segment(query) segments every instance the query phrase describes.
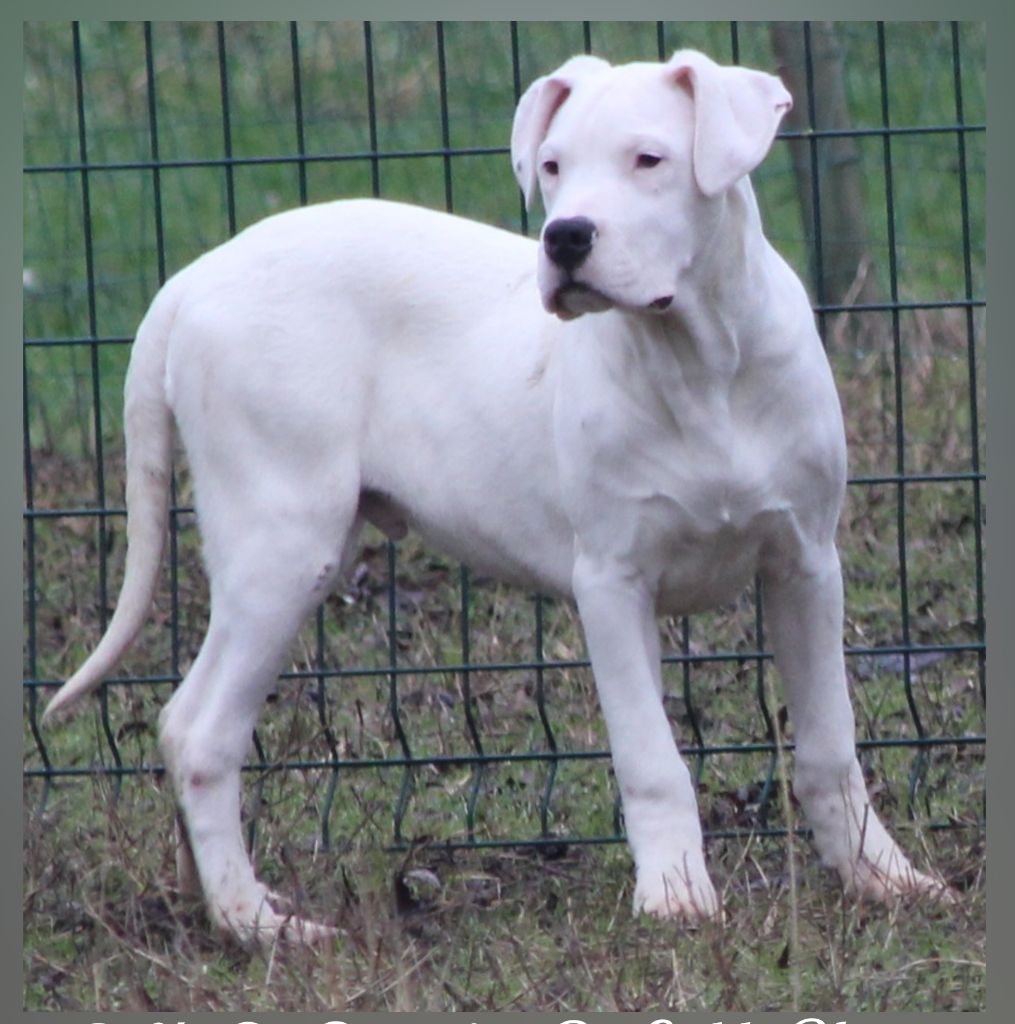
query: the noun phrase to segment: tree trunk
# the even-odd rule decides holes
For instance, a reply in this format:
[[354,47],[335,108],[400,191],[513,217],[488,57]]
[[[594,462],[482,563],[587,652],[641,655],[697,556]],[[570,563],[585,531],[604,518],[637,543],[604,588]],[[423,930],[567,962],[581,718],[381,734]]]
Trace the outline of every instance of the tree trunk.
[[[806,138],[789,141],[797,184],[805,233],[810,244],[812,285],[818,304],[847,304],[877,302],[883,297],[872,262],[862,193],[859,148],[855,139],[846,135],[811,140]],[[790,131],[845,129],[852,127],[844,87],[842,56],[833,24],[825,21],[810,24],[810,51],[813,93],[807,87],[807,52],[803,25],[779,21],[771,26],[771,39],[781,77],[794,98],[794,106],[784,123]]]

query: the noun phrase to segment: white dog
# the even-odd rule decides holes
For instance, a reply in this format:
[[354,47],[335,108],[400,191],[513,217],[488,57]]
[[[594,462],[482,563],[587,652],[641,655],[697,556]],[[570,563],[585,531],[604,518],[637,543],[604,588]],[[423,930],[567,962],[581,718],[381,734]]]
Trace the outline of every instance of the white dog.
[[716,916],[721,910],[706,869],[693,786],[663,710],[657,614],[685,614],[730,600],[759,572],[764,584],[766,618],[795,726],[795,788],[822,854],[850,888],[878,896],[941,887],[939,879],[915,871],[873,813],[857,759],[842,648],[842,583],[834,536],[844,490],[846,459],[840,406],[803,286],[764,237],[748,174],[765,156],[791,99],[777,78],[681,50],[667,63],[610,64],[577,56],[527,89],[515,115],[510,155],[527,202],[540,189],[548,217],[539,243],[463,219],[391,202],[341,201],[272,216],[197,260],[163,287],[138,331],[126,383],[128,550],[125,580],[114,619],[94,654],[54,697],[48,715],[99,685],[140,629],[152,598],[165,535],[173,419],[189,454],[211,593],[210,628],[194,664],[160,717],[160,745],[182,814],[181,870],[197,873],[213,920],[241,938],[317,940],[333,930],[283,912],[255,874],[242,840],[240,771],[258,717],[300,625],[339,580],[365,520],[398,537],[411,526],[445,551],[491,575],[577,601],[604,713],[636,871],[635,909],[665,916]]

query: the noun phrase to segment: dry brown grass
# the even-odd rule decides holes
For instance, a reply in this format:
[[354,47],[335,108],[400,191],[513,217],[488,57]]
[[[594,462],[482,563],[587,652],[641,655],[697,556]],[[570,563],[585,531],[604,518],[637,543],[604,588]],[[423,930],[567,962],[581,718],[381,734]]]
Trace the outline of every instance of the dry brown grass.
[[936,835],[925,852],[964,893],[954,908],[906,900],[887,907],[858,905],[841,894],[831,874],[817,868],[805,843],[793,901],[782,843],[744,841],[711,843],[709,856],[726,905],[726,925],[689,929],[630,917],[629,859],[621,847],[572,847],[550,859],[524,851],[383,853],[367,835],[341,857],[309,855],[288,842],[284,826],[265,839],[258,858],[274,866],[310,911],[339,924],[336,946],[313,953],[283,948],[251,952],[212,936],[200,906],[175,892],[170,854],[171,810],[155,784],[130,785],[115,804],[100,784],[75,785],[60,794],[45,814],[29,814],[26,823],[26,1005],[34,1009],[151,1010],[576,1010],[846,1009],[983,1009],[985,980],[983,859],[980,840],[963,833]]

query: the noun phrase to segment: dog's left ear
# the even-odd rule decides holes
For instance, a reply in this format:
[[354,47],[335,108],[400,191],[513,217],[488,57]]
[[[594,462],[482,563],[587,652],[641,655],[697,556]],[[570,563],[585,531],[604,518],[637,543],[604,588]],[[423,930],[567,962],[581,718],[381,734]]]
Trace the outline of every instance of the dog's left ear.
[[704,55],[693,51],[684,50],[676,53],[665,66],[674,81],[688,89],[694,102],[693,170],[699,188],[707,196],[718,195],[756,167],[768,152],[782,117],[792,106],[792,98],[778,77],[763,72],[735,66],[720,66]]
[[520,98],[514,118],[511,140],[511,157],[513,169],[524,196],[526,209],[530,208],[536,185],[537,176],[536,153],[547,132],[554,115],[580,80],[609,68],[608,62],[596,57],[582,55],[571,58],[553,73],[535,80]]

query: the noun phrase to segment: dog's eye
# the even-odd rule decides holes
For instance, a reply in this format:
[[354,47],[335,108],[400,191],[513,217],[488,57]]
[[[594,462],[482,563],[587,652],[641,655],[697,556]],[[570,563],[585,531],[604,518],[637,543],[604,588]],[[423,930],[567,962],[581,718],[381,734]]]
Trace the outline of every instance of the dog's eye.
[[656,166],[661,162],[662,158],[656,155],[647,153],[638,154],[636,161],[637,168],[652,168]]
[[544,173],[550,176],[556,176],[559,172],[559,167],[557,161],[553,160],[545,160],[542,165],[542,169]]

